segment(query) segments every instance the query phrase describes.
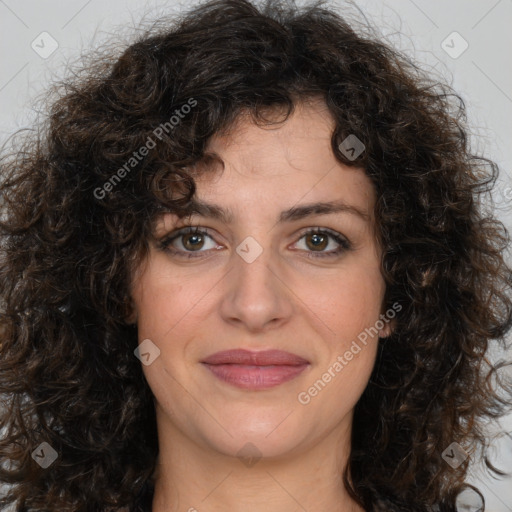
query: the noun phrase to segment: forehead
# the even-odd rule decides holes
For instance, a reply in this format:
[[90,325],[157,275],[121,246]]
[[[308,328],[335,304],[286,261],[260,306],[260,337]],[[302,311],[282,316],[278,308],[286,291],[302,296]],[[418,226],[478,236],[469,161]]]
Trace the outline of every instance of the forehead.
[[293,113],[283,122],[283,110],[276,109],[265,113],[266,119],[272,119],[276,124],[257,126],[249,114],[241,113],[228,130],[214,135],[207,144],[206,153],[213,156],[196,166],[192,173],[196,181],[198,196],[210,203],[222,203],[232,213],[242,206],[247,209],[252,205],[272,210],[282,207],[324,201],[343,201],[371,214],[376,198],[373,184],[362,168],[346,165],[338,161],[333,153],[331,139],[336,124],[323,100],[315,99],[305,103],[298,103]]

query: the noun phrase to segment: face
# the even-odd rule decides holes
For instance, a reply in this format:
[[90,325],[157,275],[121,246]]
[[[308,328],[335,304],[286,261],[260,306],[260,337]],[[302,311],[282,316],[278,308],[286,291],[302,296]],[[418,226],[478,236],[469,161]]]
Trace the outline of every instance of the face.
[[[186,438],[205,449],[227,455],[236,455],[248,441],[264,456],[284,456],[306,450],[323,439],[343,439],[348,435],[354,407],[366,386],[375,360],[378,336],[374,334],[376,324],[381,337],[389,335],[391,323],[382,321],[385,286],[380,270],[380,250],[374,234],[373,208],[376,200],[373,185],[362,169],[344,166],[336,160],[329,145],[334,123],[324,103],[316,101],[299,105],[287,122],[261,129],[248,119],[243,117],[230,135],[212,137],[208,148],[223,159],[224,169],[212,169],[197,180],[197,201],[218,207],[214,216],[211,208],[181,221],[175,215],[167,214],[157,223],[155,237],[163,243],[154,245],[133,279],[132,295],[140,342],[150,339],[148,363],[142,369],[155,398],[159,431],[171,439]],[[270,350],[286,351],[301,359],[266,360],[239,361],[218,359],[216,364],[205,364],[205,360],[216,353],[236,349],[258,352]],[[306,205],[343,202],[345,208],[301,208]],[[176,233],[188,222],[199,231]]]

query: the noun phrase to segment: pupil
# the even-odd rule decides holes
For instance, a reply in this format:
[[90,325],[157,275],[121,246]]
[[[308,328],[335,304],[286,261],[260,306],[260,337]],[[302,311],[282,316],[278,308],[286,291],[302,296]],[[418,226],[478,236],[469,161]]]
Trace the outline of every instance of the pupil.
[[191,239],[194,240],[195,238],[195,243],[193,240],[192,243],[192,248],[197,247],[197,245],[196,245],[198,238],[199,240],[201,239],[201,235],[193,234],[194,235],[189,235],[189,236],[186,240],[185,246],[186,245],[190,245],[190,241]]
[[319,248],[317,247],[322,247],[322,249],[325,245],[325,236],[318,234],[313,234],[312,237],[312,242],[314,247]]

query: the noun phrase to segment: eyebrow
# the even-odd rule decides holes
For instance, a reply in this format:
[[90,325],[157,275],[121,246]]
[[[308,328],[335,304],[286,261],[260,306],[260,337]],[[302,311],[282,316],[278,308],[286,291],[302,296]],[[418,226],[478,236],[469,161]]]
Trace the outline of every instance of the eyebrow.
[[[367,223],[370,219],[370,215],[366,212],[353,205],[348,204],[341,200],[334,201],[310,203],[292,207],[281,212],[277,222],[280,223],[295,221],[311,216],[318,215],[327,215],[335,213],[348,213],[359,217]],[[215,204],[207,203],[196,199],[192,199],[187,207],[183,216],[191,215],[195,213],[202,216],[219,220],[225,223],[230,223],[233,219],[233,215],[232,211]]]

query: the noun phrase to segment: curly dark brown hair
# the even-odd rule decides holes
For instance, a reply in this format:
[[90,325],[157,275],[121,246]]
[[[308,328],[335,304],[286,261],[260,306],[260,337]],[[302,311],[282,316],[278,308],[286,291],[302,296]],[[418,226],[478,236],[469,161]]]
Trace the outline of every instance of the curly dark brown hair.
[[[506,335],[512,325],[511,270],[503,257],[510,240],[506,229],[483,204],[499,175],[496,163],[471,151],[463,101],[450,87],[432,78],[408,58],[356,26],[318,2],[301,7],[275,0],[256,6],[245,0],[221,0],[202,4],[182,16],[159,20],[119,54],[111,48],[54,88],[48,114],[33,131],[17,133],[1,156],[0,365],[1,426],[0,481],[10,486],[0,508],[14,503],[17,511],[98,511],[134,505],[154,473],[158,451],[153,397],[133,350],[137,347],[137,326],[127,321],[133,310],[130,294],[131,276],[148,252],[156,221],[164,211],[184,216],[196,188],[190,167],[213,157],[204,150],[211,136],[229,129],[242,111],[250,112],[257,123],[268,123],[264,113],[282,106],[287,117],[302,98],[323,97],[336,123],[332,136],[332,151],[341,163],[363,167],[378,192],[374,215],[383,251],[381,265],[386,284],[386,305],[402,304],[393,335],[381,340],[373,374],[355,409],[351,454],[343,479],[351,495],[366,511],[454,511],[456,495],[464,488],[469,461],[484,460],[489,470],[504,474],[489,461],[485,419],[503,415],[512,389],[497,372],[507,361],[492,362],[486,354],[492,343],[506,348]],[[44,440],[59,454],[49,471],[41,467],[31,455]],[[471,455],[457,469],[443,460],[443,451],[455,441]],[[352,162],[338,146],[351,133],[364,142],[365,151]]]

